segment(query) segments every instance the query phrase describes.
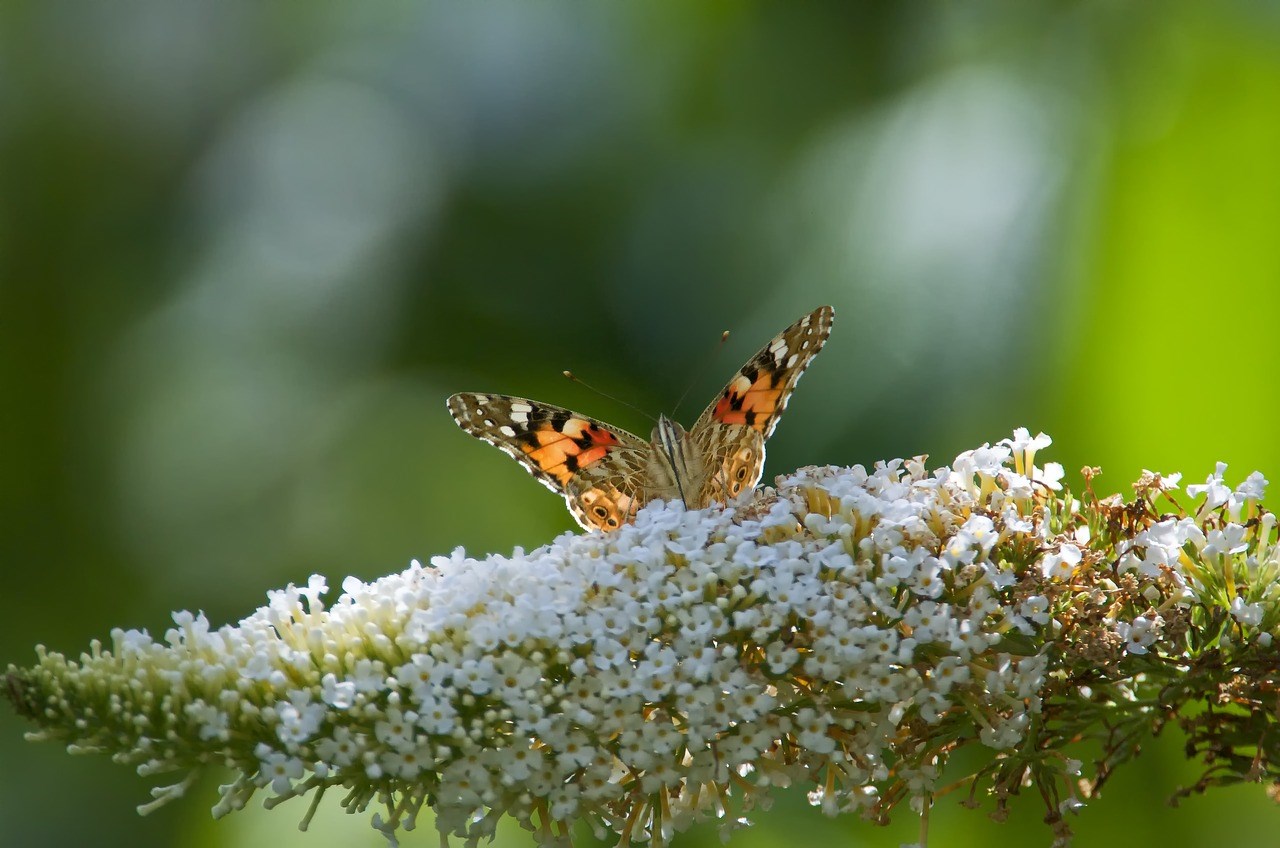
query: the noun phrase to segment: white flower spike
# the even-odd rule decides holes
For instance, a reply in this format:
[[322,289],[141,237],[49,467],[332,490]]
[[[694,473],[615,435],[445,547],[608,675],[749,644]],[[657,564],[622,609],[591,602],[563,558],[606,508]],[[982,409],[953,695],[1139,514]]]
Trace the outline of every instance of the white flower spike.
[[[1258,504],[1265,481],[1256,474],[1235,494],[1223,484],[1221,467],[1198,492],[1209,497],[1193,517],[1152,507],[1173,488],[1149,473],[1134,504],[1061,492],[1060,468],[1047,475],[1032,462],[1050,438],[1020,429],[1012,439],[962,454],[951,466],[929,472],[922,458],[861,468],[805,468],[732,508],[687,511],[677,503],[652,505],[612,534],[565,535],[535,551],[472,559],[460,550],[368,584],[348,577],[331,607],[323,578],[269,594],[269,604],[236,625],[213,629],[203,615],[179,613],[161,641],[139,631],[113,631],[110,651],[97,644],[75,661],[39,647],[36,666],[9,669],[6,692],[19,711],[40,724],[32,738],[64,741],[71,750],[106,752],[146,774],[187,773],[142,810],[179,797],[206,764],[227,764],[236,773],[213,812],[223,816],[269,787],[269,804],[338,787],[349,812],[380,808],[373,822],[391,841],[428,806],[441,833],[475,845],[509,814],[544,844],[566,844],[576,821],[657,846],[695,820],[712,818],[731,831],[775,786],[808,785],[812,802],[828,814],[856,811],[881,819],[904,798],[922,813],[934,802],[940,768],[958,747],[980,742],[994,758],[970,779],[995,791],[997,810],[1028,779],[1041,785],[1051,823],[1062,840],[1070,833],[1062,816],[1079,808],[1079,760],[1066,754],[1109,722],[1155,723],[1167,714],[1131,708],[1108,718],[1108,704],[1136,704],[1136,690],[1180,679],[1212,650],[1216,669],[1277,668],[1269,646],[1278,621],[1276,520]],[[1261,670],[1231,691],[1245,700],[1270,678]],[[1112,751],[1100,762],[1098,779],[1127,755]]]

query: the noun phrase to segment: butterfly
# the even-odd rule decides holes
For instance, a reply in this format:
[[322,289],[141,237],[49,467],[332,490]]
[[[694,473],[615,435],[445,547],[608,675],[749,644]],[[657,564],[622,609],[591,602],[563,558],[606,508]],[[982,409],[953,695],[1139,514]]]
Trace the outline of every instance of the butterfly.
[[583,529],[611,531],[632,520],[638,509],[650,501],[680,499],[690,510],[727,502],[755,486],[762,475],[766,441],[772,433],[800,376],[828,339],[834,316],[833,307],[822,306],[788,326],[747,362],[687,431],[665,415],[660,416],[649,440],[567,409],[527,399],[496,394],[458,393],[446,401],[454,420],[464,431],[504,451],[551,490],[563,496],[573,517]]

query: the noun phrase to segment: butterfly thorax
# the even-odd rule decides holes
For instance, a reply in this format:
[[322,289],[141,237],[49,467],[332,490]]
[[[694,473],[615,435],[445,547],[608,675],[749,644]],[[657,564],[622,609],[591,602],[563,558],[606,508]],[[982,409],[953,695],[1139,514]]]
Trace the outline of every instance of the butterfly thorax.
[[652,454],[650,462],[649,481],[650,491],[646,493],[648,499],[680,499],[690,508],[700,508],[706,505],[703,501],[701,481],[706,477],[705,458],[691,444],[688,433],[679,423],[661,414],[651,436]]

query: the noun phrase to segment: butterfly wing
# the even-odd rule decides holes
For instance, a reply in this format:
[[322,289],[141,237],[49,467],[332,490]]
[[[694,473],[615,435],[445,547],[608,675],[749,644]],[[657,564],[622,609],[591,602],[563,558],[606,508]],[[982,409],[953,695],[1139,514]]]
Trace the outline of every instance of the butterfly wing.
[[456,423],[469,434],[494,446],[516,460],[540,482],[564,497],[572,515],[584,529],[612,530],[629,521],[643,502],[643,475],[652,448],[650,444],[625,431],[562,408],[522,398],[491,394],[459,393],[448,398],[448,407]]
[[829,306],[822,306],[787,327],[749,360],[701,415],[689,434],[707,464],[708,477],[698,503],[725,502],[757,484],[763,471],[766,441],[774,430],[801,375],[826,342],[834,320],[834,309]]

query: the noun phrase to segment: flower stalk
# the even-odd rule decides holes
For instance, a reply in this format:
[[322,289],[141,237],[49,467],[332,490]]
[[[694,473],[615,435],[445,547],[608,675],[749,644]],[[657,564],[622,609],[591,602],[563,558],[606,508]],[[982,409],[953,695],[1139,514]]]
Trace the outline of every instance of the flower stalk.
[[[1232,490],[1220,465],[1204,484],[1185,488],[1195,508],[1179,505],[1177,477],[1143,473],[1132,500],[1094,495],[1092,468],[1079,498],[1062,488],[1062,467],[1033,464],[1049,440],[1020,429],[1011,439],[962,453],[951,466],[929,471],[922,457],[856,468],[805,468],[728,509],[690,510],[656,503],[614,534],[565,535],[534,551],[472,559],[460,551],[367,584],[349,577],[330,607],[324,578],[268,594],[268,604],[238,624],[214,629],[202,614],[178,613],[162,638],[119,629],[76,659],[38,647],[35,665],[7,669],[5,695],[38,728],[29,738],[62,742],[73,753],[105,753],[147,775],[178,774],[178,782],[155,789],[142,814],[182,795],[206,767],[231,770],[213,815],[236,811],[265,789],[268,806],[309,794],[304,829],[328,788],[341,788],[344,809],[367,813],[391,843],[428,807],[442,836],[475,845],[511,815],[543,845],[567,845],[578,821],[627,843],[663,845],[692,822],[714,818],[727,834],[768,801],[773,786],[806,785],[811,802],[827,814],[854,813],[882,822],[904,800],[920,816],[923,845],[931,804],[954,791],[1004,817],[1012,797],[1035,786],[1058,845],[1071,839],[1067,817],[1091,799],[1146,735],[1176,721],[1205,773],[1178,796],[1242,781],[1278,783],[1280,755],[1275,706],[1280,677],[1273,637],[1280,620],[1280,555],[1276,517],[1261,505],[1266,481],[1256,473]],[[988,751],[974,773],[939,781],[953,753],[969,746]],[[1102,750],[1086,767],[1081,751]]]

